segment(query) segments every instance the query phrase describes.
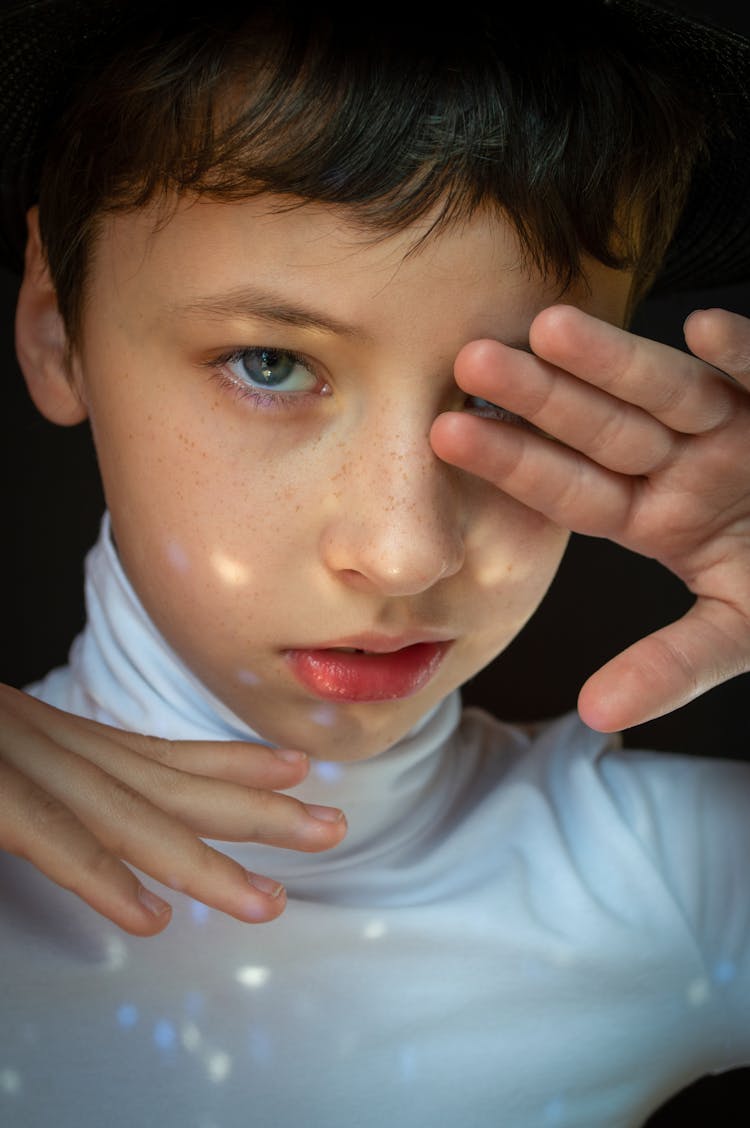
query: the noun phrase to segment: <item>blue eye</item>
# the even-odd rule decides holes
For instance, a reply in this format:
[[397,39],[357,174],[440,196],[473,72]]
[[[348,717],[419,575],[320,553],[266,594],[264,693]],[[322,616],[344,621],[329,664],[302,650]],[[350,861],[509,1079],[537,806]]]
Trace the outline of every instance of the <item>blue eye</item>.
[[478,416],[529,427],[529,423],[522,417],[486,400],[476,396],[469,396],[467,400],[467,410]]
[[299,357],[288,351],[262,347],[254,347],[242,350],[225,359],[224,364],[236,383],[250,390],[285,393],[301,393],[313,391],[318,383],[318,378]]

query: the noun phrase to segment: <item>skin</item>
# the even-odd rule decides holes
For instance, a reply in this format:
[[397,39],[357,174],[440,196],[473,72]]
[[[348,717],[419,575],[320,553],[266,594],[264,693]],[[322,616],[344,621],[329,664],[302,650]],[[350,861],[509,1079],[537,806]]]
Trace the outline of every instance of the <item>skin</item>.
[[[430,241],[409,257],[414,230],[375,243],[326,207],[272,213],[265,199],[228,205],[204,200],[181,204],[168,223],[154,232],[154,212],[125,213],[109,220],[93,254],[85,322],[73,368],[74,387],[91,421],[118,550],[126,572],[163,635],[210,690],[269,741],[328,759],[351,760],[374,756],[404,735],[427,710],[489,662],[518,632],[543,597],[561,557],[568,534],[539,514],[439,459],[429,445],[430,426],[442,411],[473,405],[454,383],[453,365],[457,352],[476,337],[523,343],[535,316],[556,296],[553,286],[522,270],[517,242],[505,221],[482,214]],[[408,630],[429,630],[456,640],[436,675],[422,691],[399,701],[326,705],[296,681],[282,655],[289,648],[314,646],[373,631],[402,636]],[[300,353],[315,374],[312,389],[253,401],[222,382],[215,358],[239,347],[262,346]],[[273,323],[252,312],[233,316],[194,307],[249,285],[344,324],[335,331]],[[591,263],[592,287],[567,296],[600,318],[623,320],[630,279]]]
[[[446,230],[409,256],[417,230],[374,242],[334,210],[310,206],[279,214],[258,200],[238,204],[185,203],[160,227],[147,210],[106,221],[93,254],[81,340],[69,348],[31,213],[27,268],[17,320],[18,353],[33,399],[48,418],[65,425],[90,416],[120,556],[133,585],[167,639],[216,695],[267,738],[331,760],[371,757],[394,741],[441,697],[492,659],[516,634],[541,599],[556,569],[570,528],[603,536],[663,561],[697,594],[692,612],[612,660],[583,689],[578,708],[593,728],[616,729],[668,710],[750,666],[749,328],[746,320],[717,310],[696,312],[685,326],[692,357],[623,332],[629,278],[588,262],[588,283],[564,295],[522,268],[513,235],[499,219],[478,213],[465,227]],[[340,840],[346,828],[335,811],[322,820],[273,790],[298,783],[306,769],[251,745],[169,744],[104,729],[8,691],[0,694],[0,710],[15,735],[0,748],[0,845],[21,854],[128,930],[149,935],[166,926],[167,907],[144,908],[144,892],[120,858],[243,920],[269,919],[283,910],[283,893],[248,893],[247,875],[195,835],[265,841],[300,849],[324,849]],[[293,680],[282,657],[286,647],[318,645],[372,629],[432,628],[457,638],[434,680],[405,701],[326,707]],[[287,406],[244,398],[227,378],[227,353],[259,344],[302,353],[317,375]],[[349,327],[282,325],[252,313],[208,311],[217,294],[253,284]],[[480,416],[476,396],[517,412],[533,425]]]

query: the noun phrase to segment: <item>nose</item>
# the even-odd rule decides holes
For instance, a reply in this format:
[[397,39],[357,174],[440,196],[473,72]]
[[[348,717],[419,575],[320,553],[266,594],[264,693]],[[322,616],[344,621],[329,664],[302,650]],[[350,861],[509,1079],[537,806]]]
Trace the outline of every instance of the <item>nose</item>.
[[454,470],[435,456],[429,444],[428,431],[415,428],[415,434],[390,434],[381,438],[371,432],[350,448],[332,484],[331,509],[323,534],[322,555],[328,569],[352,589],[392,596],[415,596],[461,570],[465,556],[463,523]]

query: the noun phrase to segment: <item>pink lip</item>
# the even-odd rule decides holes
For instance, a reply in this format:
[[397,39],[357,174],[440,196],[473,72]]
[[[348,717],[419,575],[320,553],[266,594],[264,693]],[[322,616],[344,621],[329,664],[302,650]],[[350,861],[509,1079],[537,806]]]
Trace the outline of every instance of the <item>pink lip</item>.
[[[286,650],[285,656],[297,680],[319,697],[344,702],[372,702],[401,699],[413,695],[429,683],[454,640],[429,640],[422,637],[413,641],[373,635],[338,641],[321,647]],[[336,647],[349,647],[368,651],[368,653],[343,653]]]

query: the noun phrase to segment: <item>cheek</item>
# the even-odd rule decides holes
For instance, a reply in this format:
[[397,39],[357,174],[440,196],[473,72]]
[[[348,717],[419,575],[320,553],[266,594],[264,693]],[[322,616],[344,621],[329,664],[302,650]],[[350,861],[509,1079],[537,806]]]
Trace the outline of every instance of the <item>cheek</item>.
[[[482,516],[467,535],[467,562],[474,587],[482,596],[497,622],[502,616],[503,627],[516,634],[540,603],[554,577],[567,545],[569,533],[534,511],[492,489],[482,508]],[[487,630],[494,630],[491,620]]]
[[310,481],[294,458],[280,456],[250,425],[226,419],[226,409],[210,395],[189,403],[154,386],[139,398],[131,380],[118,381],[118,395],[93,397],[90,417],[119,554],[129,576],[147,606],[165,607],[189,598],[197,616],[210,612],[229,617],[240,593],[261,592],[280,582],[279,570],[307,535],[302,519],[309,510],[295,488],[296,481]]

